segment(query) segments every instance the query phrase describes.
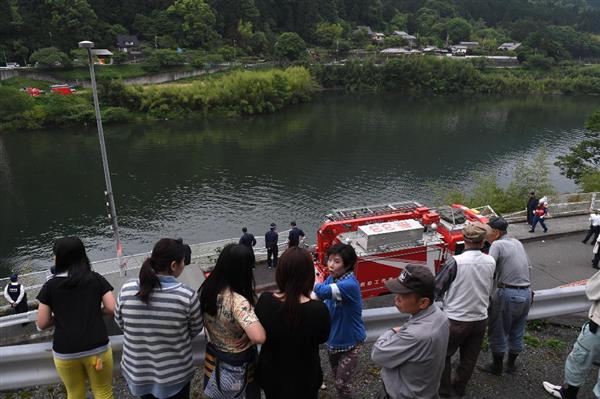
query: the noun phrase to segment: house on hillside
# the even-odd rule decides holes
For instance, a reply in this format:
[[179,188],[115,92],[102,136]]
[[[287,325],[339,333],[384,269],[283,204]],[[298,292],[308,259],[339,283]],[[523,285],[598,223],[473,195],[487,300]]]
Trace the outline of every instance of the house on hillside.
[[357,26],[357,28],[355,32],[360,31],[365,31],[369,37],[372,37],[374,32],[373,31],[370,26]]
[[125,53],[136,54],[140,54],[140,45],[137,36],[133,35],[117,35],[117,41],[116,46],[118,50]]
[[479,47],[479,42],[466,41],[463,41],[459,42],[458,46],[466,47],[469,50],[475,49],[475,48]]
[[379,32],[373,32],[373,34],[371,37],[373,42],[377,44],[379,44],[383,43],[385,39],[385,35],[383,33]]
[[450,47],[450,50],[453,56],[465,56],[467,55],[468,47],[463,45],[456,45]]
[[407,32],[401,31],[393,31],[393,35],[401,37],[404,40],[408,43],[411,47],[416,45],[417,40],[416,36],[408,34]]
[[112,65],[113,61],[112,57],[113,53],[107,49],[93,49],[91,50],[93,57],[94,55],[94,63],[104,65]]
[[505,51],[514,51],[521,46],[521,43],[519,42],[505,42],[507,43],[502,43],[498,48],[498,50]]

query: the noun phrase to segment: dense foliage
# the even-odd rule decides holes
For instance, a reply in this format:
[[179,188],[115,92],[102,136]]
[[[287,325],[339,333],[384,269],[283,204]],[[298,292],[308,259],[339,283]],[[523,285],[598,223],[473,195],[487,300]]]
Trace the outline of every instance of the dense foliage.
[[[224,46],[236,47],[240,54],[273,55],[279,35],[285,32],[296,32],[308,45],[320,45],[343,52],[350,48],[361,48],[371,41],[364,31],[357,31],[356,27],[362,25],[387,34],[390,45],[401,39],[389,36],[394,30],[402,30],[417,36],[419,44],[441,45],[466,40],[480,41],[482,51],[493,51],[503,41],[517,41],[525,43],[519,51],[522,61],[535,54],[556,61],[572,58],[600,58],[600,3],[596,0],[285,0],[35,0],[0,0],[0,50],[5,52],[7,60],[26,64],[37,49],[55,47],[67,54],[76,47],[77,40],[95,40],[97,47],[114,48],[118,34],[136,34],[146,48],[180,48],[213,51]],[[538,64],[544,62],[538,56],[532,61]]]
[[[103,121],[107,123],[128,121],[134,118],[172,118],[215,113],[233,115],[256,114],[273,112],[287,105],[308,100],[316,88],[315,82],[307,69],[300,67],[292,67],[284,70],[252,71],[236,71],[223,75],[197,80],[187,83],[141,87],[124,86],[120,81],[112,79],[104,79],[99,82],[99,92]],[[33,129],[50,126],[96,123],[90,90],[84,90],[73,95],[45,94],[35,98],[16,88],[26,83],[17,81],[14,85],[9,81],[0,86],[0,131],[5,130]]]

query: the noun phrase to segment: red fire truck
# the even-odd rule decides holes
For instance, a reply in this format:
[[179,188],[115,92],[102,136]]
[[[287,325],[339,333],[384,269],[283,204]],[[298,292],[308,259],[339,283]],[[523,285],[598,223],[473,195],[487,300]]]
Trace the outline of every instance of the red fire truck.
[[397,277],[402,269],[408,264],[419,264],[437,273],[447,258],[453,254],[460,254],[464,248],[462,229],[468,223],[475,221],[487,222],[489,217],[497,215],[489,206],[475,209],[471,209],[459,204],[431,209],[419,203],[411,201],[364,207],[338,209],[327,215],[325,221],[318,231],[315,252],[315,270],[318,281],[323,281],[329,273],[327,267],[327,248],[340,242],[352,245],[359,257],[354,271],[360,283],[363,299],[388,293],[383,282],[388,279]]

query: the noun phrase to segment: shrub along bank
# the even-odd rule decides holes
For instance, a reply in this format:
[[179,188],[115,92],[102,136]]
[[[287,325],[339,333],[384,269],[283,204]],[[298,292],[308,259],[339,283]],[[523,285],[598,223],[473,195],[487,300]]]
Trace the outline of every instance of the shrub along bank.
[[[215,113],[234,115],[256,114],[273,112],[287,105],[309,100],[317,87],[308,70],[302,67],[292,67],[284,70],[255,71],[237,71],[217,77],[183,84],[174,84],[139,87],[125,86],[117,80],[103,80],[99,82],[99,93],[103,119],[105,123],[129,121],[133,119],[156,118],[177,118],[199,113],[204,115]],[[16,88],[9,80],[0,85],[0,130],[6,131],[78,124],[95,123],[95,117],[90,90],[80,91],[73,95],[48,94],[35,98]]]
[[511,69],[505,68],[499,69],[487,68],[483,59],[465,60],[455,60],[433,57],[409,57],[391,60],[379,66],[371,62],[350,62],[343,65],[317,65],[312,68],[312,72],[319,83],[325,88],[342,88],[348,91],[399,91],[411,94],[444,94],[457,93],[472,94],[476,93],[487,94],[600,94],[600,65],[584,66],[577,65],[560,67],[547,70],[517,68]]

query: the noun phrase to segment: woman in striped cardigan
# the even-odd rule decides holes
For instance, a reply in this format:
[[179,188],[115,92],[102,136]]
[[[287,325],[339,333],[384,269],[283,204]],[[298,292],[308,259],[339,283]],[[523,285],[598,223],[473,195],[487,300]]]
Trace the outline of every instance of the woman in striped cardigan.
[[181,240],[165,239],[157,241],[151,256],[144,261],[137,281],[130,281],[123,285],[117,301],[115,320],[124,333],[123,354],[121,364],[122,372],[133,395],[148,399],[174,399],[189,398],[190,383],[195,371],[192,362],[192,339],[203,330],[203,322],[198,297],[195,290],[177,281],[183,271],[186,247]]

